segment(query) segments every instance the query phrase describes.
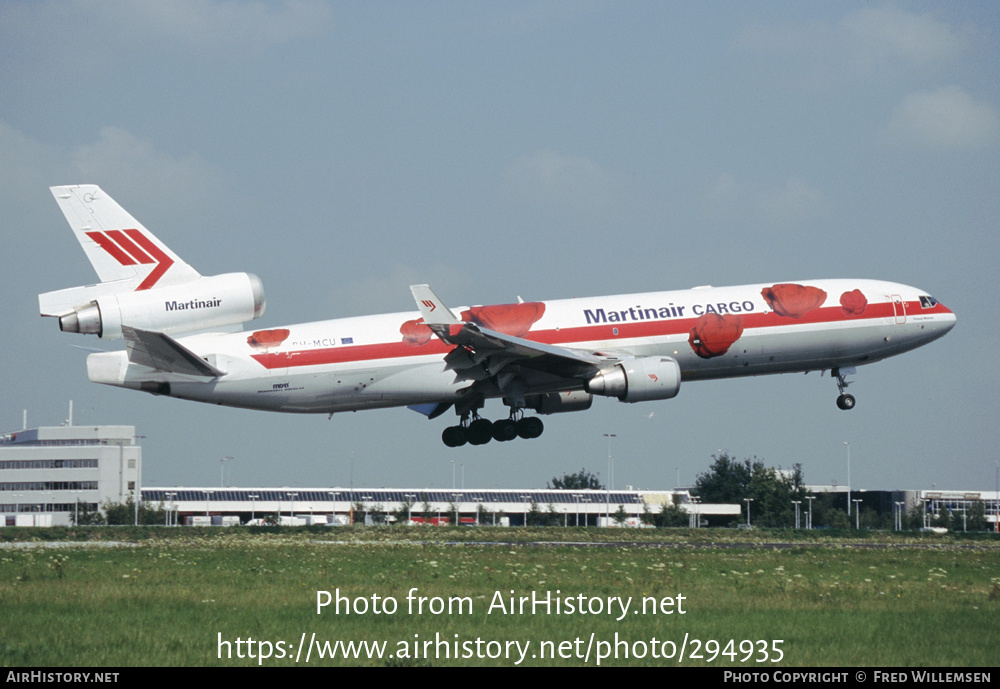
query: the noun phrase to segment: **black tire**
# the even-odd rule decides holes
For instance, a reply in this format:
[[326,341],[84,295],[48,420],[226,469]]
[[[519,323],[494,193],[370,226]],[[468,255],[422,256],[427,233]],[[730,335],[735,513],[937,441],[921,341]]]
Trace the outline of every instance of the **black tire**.
[[517,422],[517,434],[524,439],[533,439],[539,437],[542,433],[544,429],[544,425],[539,417],[525,417]]
[[492,433],[493,423],[486,419],[477,419],[468,426],[466,433],[469,444],[474,445],[482,445],[487,443],[493,438]]
[[517,426],[513,420],[508,419],[495,421],[492,426],[492,435],[493,439],[499,442],[504,442],[512,440],[518,437]]
[[855,407],[856,401],[853,395],[847,394],[841,394],[837,399],[837,406],[842,410],[850,410]]
[[442,433],[442,440],[447,447],[459,447],[467,443],[467,438],[465,430],[462,426],[452,426],[444,429]]

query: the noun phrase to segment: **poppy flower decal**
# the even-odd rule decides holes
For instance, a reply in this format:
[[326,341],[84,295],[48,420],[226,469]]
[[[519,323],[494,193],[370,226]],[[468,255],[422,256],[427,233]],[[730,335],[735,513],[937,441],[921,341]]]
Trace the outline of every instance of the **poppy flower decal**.
[[743,330],[742,317],[730,314],[722,315],[711,313],[707,313],[698,318],[690,332],[688,340],[690,345],[697,356],[706,359],[724,355],[735,342],[741,337]]
[[[474,323],[488,329],[518,337],[524,337],[535,323],[545,314],[545,304],[541,302],[524,302],[520,303],[482,306],[472,307],[462,312],[460,317],[464,321]],[[433,333],[421,318],[403,322],[400,328],[404,343],[411,346],[422,346],[431,340]]]
[[254,349],[266,349],[270,347],[276,347],[283,343],[288,337],[290,332],[287,328],[276,329],[257,331],[253,332],[247,339],[247,343]]
[[866,298],[859,288],[855,290],[843,293],[840,298],[840,303],[844,314],[848,316],[858,316],[862,315],[866,308],[868,303]]
[[790,283],[784,283],[765,288],[761,291],[762,296],[776,314],[796,319],[821,306],[826,301],[827,293],[820,288]]
[[423,318],[406,321],[400,327],[400,333],[402,334],[404,343],[411,346],[421,346],[429,342],[433,334],[430,328],[424,323]]
[[462,320],[473,322],[491,330],[518,337],[522,337],[526,335],[534,324],[545,314],[545,304],[541,302],[520,302],[522,303],[482,306],[472,307],[461,314]]

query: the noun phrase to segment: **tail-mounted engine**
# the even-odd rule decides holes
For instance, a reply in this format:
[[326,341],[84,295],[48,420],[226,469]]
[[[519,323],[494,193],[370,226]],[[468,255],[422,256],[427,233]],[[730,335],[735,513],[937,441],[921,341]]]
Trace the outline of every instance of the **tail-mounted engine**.
[[670,357],[641,357],[620,362],[611,368],[602,370],[586,383],[586,390],[594,394],[615,397],[624,402],[636,402],[674,398],[679,392],[681,380],[680,366],[676,360]]
[[103,339],[122,338],[122,325],[170,334],[196,331],[238,325],[257,318],[263,314],[266,303],[262,282],[256,275],[247,273],[232,273],[217,276],[203,277],[182,284],[148,290],[115,292],[108,289],[109,283],[60,291],[39,295],[43,315],[58,316],[61,331],[96,334]]

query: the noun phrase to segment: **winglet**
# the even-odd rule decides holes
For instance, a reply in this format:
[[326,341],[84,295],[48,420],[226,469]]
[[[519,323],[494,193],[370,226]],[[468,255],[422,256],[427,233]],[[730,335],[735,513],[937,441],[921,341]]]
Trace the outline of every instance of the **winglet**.
[[440,325],[451,325],[463,323],[444,304],[426,283],[425,285],[411,285],[410,288],[425,324],[429,326]]

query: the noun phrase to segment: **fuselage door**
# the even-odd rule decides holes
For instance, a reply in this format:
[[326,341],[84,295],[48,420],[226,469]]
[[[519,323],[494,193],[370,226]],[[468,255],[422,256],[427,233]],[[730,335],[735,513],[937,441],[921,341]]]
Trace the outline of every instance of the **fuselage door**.
[[892,295],[891,298],[893,306],[895,321],[896,324],[906,324],[906,303],[900,295]]

